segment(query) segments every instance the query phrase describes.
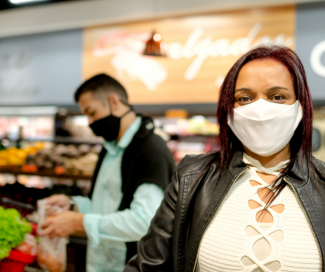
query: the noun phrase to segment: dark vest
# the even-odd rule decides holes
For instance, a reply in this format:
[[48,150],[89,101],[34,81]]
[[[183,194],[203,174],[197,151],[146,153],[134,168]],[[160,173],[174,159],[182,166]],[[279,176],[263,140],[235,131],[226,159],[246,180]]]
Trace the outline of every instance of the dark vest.
[[[172,175],[175,170],[175,164],[172,156],[163,139],[154,133],[154,127],[152,119],[148,117],[141,116],[142,120],[141,126],[129,145],[125,150],[122,160],[121,166],[122,184],[122,188],[123,196],[118,210],[121,211],[129,208],[136,190],[139,186],[145,183],[155,184],[165,190],[169,183]],[[93,191],[95,186],[97,177],[103,160],[107,151],[103,148],[99,155],[99,157],[92,180],[92,185],[89,194],[89,198],[92,198]],[[137,242],[127,242],[127,251],[126,262],[136,254],[137,254]]]

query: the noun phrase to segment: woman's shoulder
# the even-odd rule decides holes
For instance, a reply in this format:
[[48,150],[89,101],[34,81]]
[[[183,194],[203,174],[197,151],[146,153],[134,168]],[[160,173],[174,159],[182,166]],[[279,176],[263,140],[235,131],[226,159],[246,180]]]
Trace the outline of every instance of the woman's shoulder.
[[314,157],[313,158],[313,162],[317,175],[318,173],[319,178],[321,178],[324,182],[325,180],[325,163],[322,161]]
[[219,160],[219,152],[211,152],[209,153],[197,155],[186,155],[180,162],[177,167],[177,171],[179,175],[200,172],[204,170],[214,164],[218,164]]

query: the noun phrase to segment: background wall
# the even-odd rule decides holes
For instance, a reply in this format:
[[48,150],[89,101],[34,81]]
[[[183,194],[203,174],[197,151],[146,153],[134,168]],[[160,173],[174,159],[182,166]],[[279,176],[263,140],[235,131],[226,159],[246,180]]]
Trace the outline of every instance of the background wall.
[[[288,6],[271,7],[280,1],[233,0],[225,1],[190,1],[152,0],[142,0],[129,2],[128,0],[87,0],[11,10],[0,12],[0,52],[0,90],[1,98],[0,105],[63,105],[74,104],[72,95],[81,80],[100,72],[106,72],[118,77],[124,82],[131,93],[132,102],[138,104],[162,104],[166,105],[173,104],[194,103],[203,113],[208,101],[214,112],[218,87],[227,71],[240,54],[233,54],[208,58],[203,61],[201,68],[193,79],[187,71],[198,58],[198,50],[211,38],[213,42],[222,39],[228,39],[231,45],[239,39],[246,39],[256,22],[263,25],[255,40],[268,35],[273,40],[280,35],[297,40],[287,45],[295,47],[305,66],[315,104],[325,105],[325,42],[323,27],[325,23],[325,1]],[[107,43],[106,35],[119,32],[130,33],[141,31],[147,36],[139,43],[141,47],[154,27],[158,27],[166,42],[178,44],[183,50],[196,25],[201,27],[204,32],[189,55],[183,52],[179,59],[170,57],[165,59],[151,58],[167,71],[165,78],[153,87],[141,80],[139,75],[130,75],[125,61],[123,66],[121,60],[116,59],[117,53],[115,45]],[[114,24],[103,24],[99,26],[67,31],[62,30],[77,27],[88,26],[101,22],[114,22]],[[205,91],[197,97],[187,95],[190,89]],[[139,19],[149,18],[157,14],[157,20],[153,21]],[[280,0],[281,4],[292,2],[310,2]],[[130,23],[124,23],[137,17],[138,21]],[[207,17],[199,13],[208,10]],[[156,109],[162,112],[168,107],[161,109],[157,105]],[[170,16],[174,14],[188,14],[192,15]],[[113,48],[114,54],[105,54]],[[16,36],[20,33],[35,33]],[[266,4],[268,8],[257,8]],[[158,16],[168,16],[161,20]],[[140,50],[137,55],[142,59]],[[34,34],[43,31],[48,33]],[[251,8],[241,10],[245,6]],[[229,11],[221,12],[224,8]],[[312,54],[314,61],[311,65]],[[207,97],[204,101],[200,97]]]
[[81,81],[82,57],[82,30],[70,30],[43,34],[37,34],[5,38],[0,39],[0,105],[56,105],[73,104],[73,92]]

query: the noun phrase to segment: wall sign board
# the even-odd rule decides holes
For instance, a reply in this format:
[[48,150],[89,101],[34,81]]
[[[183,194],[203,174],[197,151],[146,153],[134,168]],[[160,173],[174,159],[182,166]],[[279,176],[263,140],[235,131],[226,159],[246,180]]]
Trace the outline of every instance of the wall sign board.
[[304,4],[297,5],[296,40],[296,50],[304,65],[306,72],[309,85],[313,100],[317,102],[319,100],[325,101],[325,33],[324,29],[325,21],[325,2],[318,2],[320,3]]
[[82,41],[82,30],[73,30],[71,31],[66,31],[7,38],[0,39],[0,105],[56,105],[73,104],[73,94],[76,88],[81,81]]
[[[228,70],[239,57],[253,47],[260,44],[280,44],[294,48],[295,6],[218,13],[158,20],[153,22],[139,22],[109,26],[103,26],[84,29],[83,78],[86,79],[96,74],[105,72],[119,79],[126,87],[130,95],[130,101],[134,104],[169,104],[192,103],[216,103],[218,96],[218,90]],[[142,55],[146,42],[150,37],[153,29],[161,34],[168,57],[154,57]]]

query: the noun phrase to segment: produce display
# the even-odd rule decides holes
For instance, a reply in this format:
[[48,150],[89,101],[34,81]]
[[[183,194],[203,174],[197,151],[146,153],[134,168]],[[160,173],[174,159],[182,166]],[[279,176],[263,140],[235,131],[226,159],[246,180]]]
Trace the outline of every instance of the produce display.
[[25,163],[26,159],[29,155],[36,154],[37,152],[45,147],[45,144],[41,142],[36,142],[35,144],[28,146],[19,149],[15,147],[10,147],[6,149],[0,151],[0,166],[19,166]]
[[91,175],[93,172],[98,158],[98,154],[101,150],[101,146],[99,145],[92,146],[84,144],[79,145],[79,146],[71,144],[69,145],[59,144],[57,145],[53,145],[52,147],[39,150],[36,154],[31,154],[26,158],[26,162],[25,166],[23,166],[22,170],[34,170],[30,167],[36,167],[40,170],[54,170],[57,174],[61,174],[66,172],[70,172],[74,174],[87,174]]
[[95,168],[96,163],[98,159],[98,155],[101,149],[101,145],[94,145],[82,144],[78,145],[72,144],[67,145],[61,144],[55,144],[47,142],[36,142],[36,143],[25,146],[21,148],[11,147],[0,151],[0,167],[4,168],[7,167],[15,167],[20,169],[24,172],[30,172],[35,173],[38,171],[46,170],[48,171],[52,170],[54,173],[59,175],[65,173],[77,175],[79,174],[91,176]]
[[11,250],[16,247],[24,243],[26,233],[31,233],[32,229],[30,225],[26,220],[27,219],[22,219],[20,213],[15,209],[5,209],[0,206],[0,260],[4,258],[9,256]]

